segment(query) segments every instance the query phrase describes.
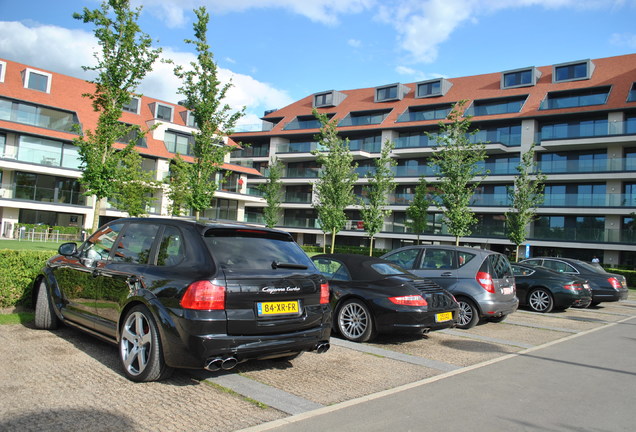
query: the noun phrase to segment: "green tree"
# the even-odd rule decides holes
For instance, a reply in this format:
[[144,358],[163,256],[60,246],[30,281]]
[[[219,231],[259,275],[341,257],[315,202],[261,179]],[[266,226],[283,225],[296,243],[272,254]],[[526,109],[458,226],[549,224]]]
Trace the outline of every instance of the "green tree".
[[439,122],[440,133],[432,136],[438,144],[431,158],[431,167],[438,169],[438,193],[440,201],[439,206],[443,213],[444,219],[449,231],[455,238],[455,244],[459,245],[459,238],[472,234],[472,227],[477,221],[475,215],[469,208],[474,192],[485,176],[478,164],[486,158],[485,143],[472,141],[469,137],[478,131],[469,132],[471,116],[462,117],[463,109],[466,101],[459,101],[453,108],[447,117],[448,122]]
[[395,190],[394,175],[392,168],[397,164],[395,160],[391,158],[390,154],[395,145],[392,141],[387,140],[382,148],[380,158],[375,160],[375,169],[371,175],[367,174],[368,182],[363,188],[363,195],[366,199],[360,200],[361,210],[360,210],[364,225],[364,229],[368,234],[370,239],[369,252],[370,257],[373,252],[374,236],[382,230],[385,218],[392,213],[389,207],[388,196]]
[[207,41],[209,17],[205,7],[193,10],[198,19],[193,25],[195,40],[185,39],[186,43],[194,45],[197,53],[197,60],[190,63],[189,70],[178,64],[174,69],[174,74],[183,82],[178,92],[185,96],[184,104],[193,114],[198,131],[193,133],[194,142],[192,148],[193,163],[183,167],[179,183],[170,184],[168,195],[171,200],[185,199],[185,205],[194,210],[196,219],[200,218],[201,212],[210,207],[213,198],[218,186],[215,176],[221,170],[225,157],[233,148],[224,144],[224,138],[232,133],[236,123],[244,115],[244,109],[235,113],[228,104],[223,102],[228,91],[232,86],[231,82],[224,84],[219,81],[217,67]]
[[515,251],[515,260],[519,261],[519,246],[526,241],[527,227],[536,217],[536,208],[544,202],[544,191],[546,176],[536,169],[536,164],[534,160],[535,147],[533,144],[529,150],[522,154],[520,164],[516,167],[518,174],[515,178],[513,187],[508,187],[508,194],[510,205],[510,211],[505,212],[507,233],[509,239],[516,246]]
[[428,188],[428,184],[425,178],[421,177],[417,186],[416,186],[412,202],[406,210],[407,219],[406,224],[417,236],[417,244],[420,244],[420,234],[426,230],[428,225],[428,208],[435,203],[430,197],[430,193]]
[[281,162],[275,159],[269,164],[269,165],[266,183],[259,185],[258,189],[262,192],[267,205],[264,209],[263,214],[265,220],[266,226],[271,228],[275,227],[279,220],[280,212],[280,206],[282,199],[282,184],[281,180],[283,173],[283,166]]
[[113,193],[112,197],[117,204],[117,208],[126,212],[133,217],[138,217],[147,214],[147,207],[152,199],[153,192],[157,189],[158,185],[154,178],[153,172],[139,171],[142,164],[142,158],[140,154],[130,147],[126,147],[120,154],[119,174],[120,188]]
[[[141,31],[137,23],[141,8],[131,10],[129,0],[110,0],[102,2],[100,9],[91,10],[84,8],[82,13],[74,13],[73,17],[86,23],[92,23],[95,27],[94,33],[101,48],[101,52],[93,54],[98,63],[94,66],[84,66],[83,69],[97,72],[97,77],[92,82],[95,86],[95,92],[83,96],[91,98],[94,111],[100,113],[95,131],[85,130],[73,143],[78,146],[83,172],[80,180],[85,190],[86,195],[94,195],[94,215],[92,231],[97,231],[102,199],[115,196],[116,192],[121,189],[124,181],[144,180],[141,164],[135,167],[130,166],[130,160],[123,161],[134,149],[134,141],[129,142],[124,152],[118,151],[113,145],[124,137],[135,132],[142,133],[138,126],[126,125],[120,122],[123,106],[128,103],[141,81],[151,69],[161,50],[152,48],[152,39]],[[122,170],[127,171],[128,175],[122,175]]]
[[324,149],[324,152],[317,150],[313,152],[322,168],[319,178],[315,184],[318,200],[314,204],[322,230],[326,234],[331,232],[331,253],[334,253],[336,234],[345,227],[347,219],[345,212],[346,207],[355,203],[355,196],[353,192],[353,186],[358,177],[355,171],[357,164],[353,162],[353,158],[349,150],[348,139],[344,140],[337,135],[336,120],[330,121],[327,115],[323,113],[319,113],[314,109],[313,114],[321,123],[320,133],[316,138],[319,143],[319,148]]
[[188,186],[190,170],[190,164],[184,160],[178,153],[170,162],[170,172],[168,177],[163,181],[167,188],[167,194],[170,199],[169,211],[171,215],[180,216],[185,212],[188,207],[188,199],[189,191]]

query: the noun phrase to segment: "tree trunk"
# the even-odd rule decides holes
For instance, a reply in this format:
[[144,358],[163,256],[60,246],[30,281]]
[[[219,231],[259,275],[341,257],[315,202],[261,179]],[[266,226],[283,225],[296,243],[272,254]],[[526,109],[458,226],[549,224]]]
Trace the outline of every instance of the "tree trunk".
[[323,231],[323,254],[326,253],[326,232]]
[[334,253],[335,243],[336,232],[335,229],[332,232],[332,236],[331,251],[332,255]]
[[94,201],[94,211],[92,229],[92,233],[96,232],[99,227],[99,217],[101,210],[101,200],[97,198],[98,197],[94,195],[93,197]]
[[519,245],[516,245],[515,256],[515,262],[519,262]]
[[459,246],[459,236],[456,236],[455,242],[455,246]]
[[370,245],[369,252],[369,256],[372,256],[373,248],[374,238],[372,235],[370,238]]

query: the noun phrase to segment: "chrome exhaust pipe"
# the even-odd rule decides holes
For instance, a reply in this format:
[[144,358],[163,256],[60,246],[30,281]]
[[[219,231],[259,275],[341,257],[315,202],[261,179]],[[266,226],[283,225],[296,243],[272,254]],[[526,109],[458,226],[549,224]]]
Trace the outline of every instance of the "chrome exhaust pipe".
[[232,369],[238,364],[238,360],[236,358],[232,357],[228,357],[228,358],[223,359],[221,366],[222,370],[228,370]]
[[209,361],[204,367],[204,369],[208,370],[213,372],[218,371],[222,368],[223,363],[223,359],[219,358],[215,358],[215,359]]
[[324,353],[330,349],[330,343],[326,342],[321,342],[323,343],[319,343],[316,347],[316,352],[320,354]]
[[422,336],[427,336],[430,332],[430,328],[424,328],[422,331]]

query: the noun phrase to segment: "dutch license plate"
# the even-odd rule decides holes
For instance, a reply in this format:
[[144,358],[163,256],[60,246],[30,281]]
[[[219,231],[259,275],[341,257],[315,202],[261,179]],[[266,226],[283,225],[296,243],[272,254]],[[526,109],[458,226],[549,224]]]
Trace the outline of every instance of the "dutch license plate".
[[502,289],[502,293],[505,295],[513,294],[513,288],[511,287],[505,287]]
[[269,316],[274,315],[295,314],[299,314],[299,303],[296,299],[296,301],[268,302],[261,302],[257,303],[258,316]]
[[452,312],[446,312],[442,313],[439,313],[435,315],[436,322],[443,322],[452,320],[453,318]]

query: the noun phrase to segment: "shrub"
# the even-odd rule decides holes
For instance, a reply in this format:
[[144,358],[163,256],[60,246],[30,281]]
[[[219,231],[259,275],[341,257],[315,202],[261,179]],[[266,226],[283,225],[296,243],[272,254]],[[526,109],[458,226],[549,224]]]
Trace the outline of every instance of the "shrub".
[[31,295],[32,285],[35,278],[48,259],[56,253],[49,251],[28,251],[0,250],[0,307],[10,307],[18,305],[31,307]]
[[[334,252],[337,253],[349,253],[354,254],[369,255],[369,247],[343,246],[336,246]],[[306,245],[302,247],[305,252],[320,253],[324,252],[322,246],[314,245]],[[373,249],[373,256],[378,257],[389,251],[380,249]],[[330,253],[330,248],[331,247],[327,246],[327,253]]]
[[606,268],[606,272],[613,273],[623,275],[626,279],[628,287],[632,288],[632,289],[636,288],[636,271],[632,270],[628,270],[617,268]]

